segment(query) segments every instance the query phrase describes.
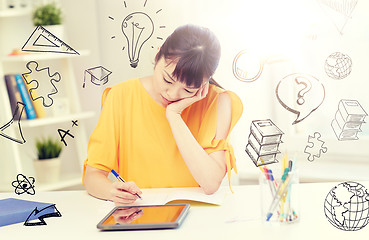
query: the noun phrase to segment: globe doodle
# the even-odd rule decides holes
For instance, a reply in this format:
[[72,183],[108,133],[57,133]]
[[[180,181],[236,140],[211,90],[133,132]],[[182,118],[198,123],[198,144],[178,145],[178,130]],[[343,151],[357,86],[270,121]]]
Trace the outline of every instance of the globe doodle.
[[352,63],[351,58],[347,55],[339,52],[335,52],[328,57],[325,62],[325,71],[328,76],[334,79],[338,80],[342,79],[346,77],[351,73],[352,67]]
[[343,182],[331,189],[326,198],[324,204],[324,208],[325,214],[329,222],[335,227],[341,230],[348,231],[356,231],[361,229],[367,225],[369,221],[369,194],[366,188],[362,185],[358,183],[354,182]]

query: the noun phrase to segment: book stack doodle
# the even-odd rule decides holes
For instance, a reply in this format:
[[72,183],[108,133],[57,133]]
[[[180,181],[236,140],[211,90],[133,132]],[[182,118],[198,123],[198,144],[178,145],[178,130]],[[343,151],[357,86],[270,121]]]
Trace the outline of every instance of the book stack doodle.
[[354,100],[344,100],[344,99],[339,102],[337,111],[335,117],[332,121],[331,125],[339,141],[340,140],[358,140],[358,133],[361,132],[361,125],[366,122],[364,121],[367,114],[358,101]]
[[280,153],[278,149],[281,142],[282,144],[282,136],[284,133],[269,119],[265,120],[256,120],[252,121],[250,128],[250,133],[248,138],[248,142],[245,150],[248,155],[256,166],[260,166],[272,163],[277,163],[276,154]]

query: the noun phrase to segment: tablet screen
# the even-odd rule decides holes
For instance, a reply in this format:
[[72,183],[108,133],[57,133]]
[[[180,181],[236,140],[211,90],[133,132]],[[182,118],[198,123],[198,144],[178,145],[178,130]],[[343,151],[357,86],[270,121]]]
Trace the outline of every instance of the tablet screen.
[[182,220],[185,216],[189,207],[189,204],[178,204],[176,205],[163,205],[141,206],[122,206],[114,208],[98,225],[97,227],[102,230],[139,229],[174,228],[179,226]]

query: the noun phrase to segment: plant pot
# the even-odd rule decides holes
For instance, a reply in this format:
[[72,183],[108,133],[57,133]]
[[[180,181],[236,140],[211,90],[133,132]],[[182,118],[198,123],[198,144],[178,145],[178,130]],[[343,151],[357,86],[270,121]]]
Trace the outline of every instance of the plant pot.
[[61,159],[59,158],[52,158],[54,159],[35,160],[34,163],[36,174],[36,182],[45,183],[49,183],[56,182],[58,181],[60,177],[60,173]]

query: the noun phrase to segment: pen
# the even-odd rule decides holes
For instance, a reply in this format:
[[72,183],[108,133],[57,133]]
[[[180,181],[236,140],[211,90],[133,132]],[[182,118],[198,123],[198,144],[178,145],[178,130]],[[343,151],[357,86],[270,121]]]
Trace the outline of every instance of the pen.
[[276,193],[272,203],[270,206],[267,216],[267,221],[269,221],[272,216],[274,211],[283,195],[284,195],[289,185],[290,180],[291,176],[287,176],[283,183],[282,181]]
[[[111,172],[118,180],[124,183],[125,183],[125,180],[122,178],[120,176],[113,168],[111,171]],[[136,193],[135,194],[138,198],[142,199],[141,196]]]

